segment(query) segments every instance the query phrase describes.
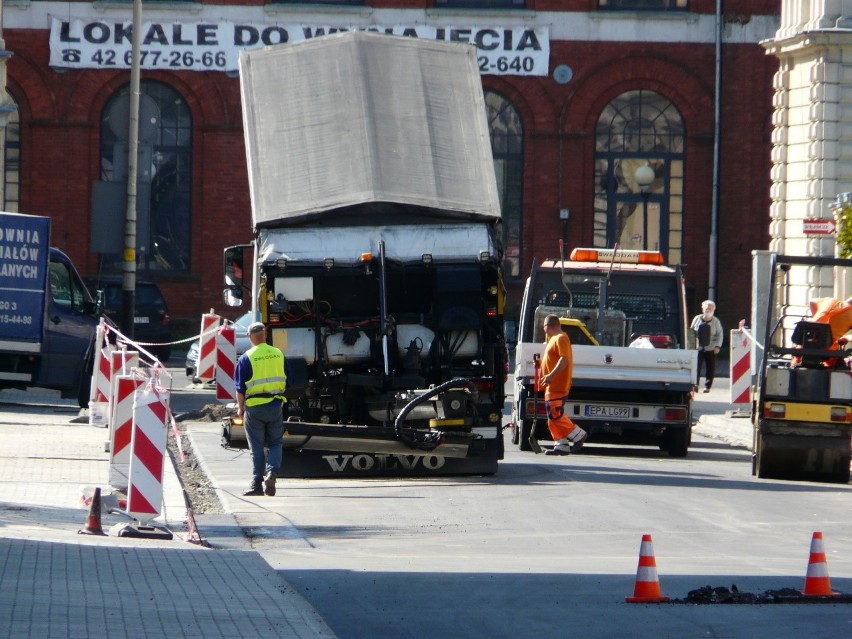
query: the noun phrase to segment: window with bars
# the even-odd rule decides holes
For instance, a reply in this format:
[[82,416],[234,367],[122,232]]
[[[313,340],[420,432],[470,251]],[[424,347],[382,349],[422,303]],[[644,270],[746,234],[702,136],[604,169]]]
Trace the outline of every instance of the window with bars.
[[[140,129],[139,143],[140,175],[147,175],[146,179],[140,179],[137,208],[139,218],[138,233],[137,268],[144,273],[158,272],[187,273],[190,269],[191,230],[192,122],[188,105],[176,90],[165,84],[153,81],[141,81],[140,112],[150,109],[152,126]],[[127,182],[126,105],[130,88],[126,85],[107,102],[101,116],[101,152],[100,179],[105,182]],[[119,271],[124,261],[121,254],[102,254],[102,270],[107,273]],[[140,202],[145,202],[146,211],[139,211]]]
[[523,166],[523,124],[515,107],[503,96],[491,90],[485,90],[486,109],[503,223],[504,268],[507,277],[520,277],[521,273]]
[[[643,249],[660,251],[671,264],[682,262],[685,143],[685,132],[681,114],[673,103],[661,94],[646,90],[633,90],[619,95],[604,107],[598,119],[595,135],[596,149],[595,153],[594,246],[611,247],[618,243],[623,249]],[[639,171],[646,171],[652,169],[652,180],[642,183]]]

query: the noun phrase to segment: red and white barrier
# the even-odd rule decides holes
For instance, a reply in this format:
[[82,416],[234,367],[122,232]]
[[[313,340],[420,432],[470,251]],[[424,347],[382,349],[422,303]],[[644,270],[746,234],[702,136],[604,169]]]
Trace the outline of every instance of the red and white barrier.
[[130,375],[131,369],[139,367],[139,355],[137,351],[117,350],[113,350],[110,354],[110,380],[109,393],[107,397],[108,404],[107,413],[107,419],[110,430],[109,441],[112,442],[114,435],[114,422],[112,419],[115,401],[116,390],[115,390],[117,379],[120,375]]
[[751,362],[751,341],[745,330],[736,329],[730,331],[730,400],[733,409],[737,411],[751,412],[751,383],[752,379]]
[[223,325],[219,330],[216,336],[216,367],[215,376],[217,384],[217,400],[224,403],[236,402],[236,394],[234,378],[236,363],[235,331],[232,325]]
[[97,386],[95,382],[95,377],[98,367],[99,354],[106,342],[105,337],[106,325],[102,316],[96,329],[96,335],[94,345],[93,375],[90,384],[89,402],[95,401],[97,397]]
[[213,381],[215,378],[216,356],[216,334],[215,329],[221,322],[221,318],[211,312],[202,315],[200,340],[199,347],[199,359],[197,367],[197,377],[203,381]]
[[164,461],[167,437],[168,391],[156,387],[152,382],[141,388],[137,389],[134,393],[133,426],[131,444],[127,514],[140,522],[148,522],[160,515],[162,505]]
[[109,399],[112,372],[111,365],[111,355],[114,347],[108,343],[103,344],[102,337],[96,341],[98,349],[93,367],[89,406],[89,424],[102,427],[108,426],[109,418]]
[[93,381],[96,387],[95,392],[95,401],[104,403],[108,402],[110,391],[112,374],[111,359],[111,355],[114,350],[113,345],[107,345],[99,351],[98,365],[94,372]]
[[131,444],[133,429],[134,393],[146,380],[140,375],[122,375],[117,377],[116,384],[116,396],[111,417],[110,423],[115,424],[110,442],[109,484],[113,487],[126,491],[129,484],[129,470],[131,454]]

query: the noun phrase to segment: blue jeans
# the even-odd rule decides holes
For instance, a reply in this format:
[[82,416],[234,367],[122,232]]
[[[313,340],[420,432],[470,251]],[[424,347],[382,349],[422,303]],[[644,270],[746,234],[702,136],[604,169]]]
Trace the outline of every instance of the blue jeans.
[[[253,484],[258,486],[266,473],[273,471],[277,473],[281,464],[282,456],[283,424],[283,404],[279,399],[265,404],[245,408],[244,423],[245,431],[251,454],[253,469]],[[268,456],[264,454],[264,448],[268,448]]]

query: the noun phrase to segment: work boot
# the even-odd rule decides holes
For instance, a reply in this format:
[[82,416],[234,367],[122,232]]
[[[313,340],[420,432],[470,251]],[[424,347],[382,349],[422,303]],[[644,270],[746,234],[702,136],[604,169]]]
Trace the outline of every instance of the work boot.
[[576,453],[580,451],[583,447],[584,442],[588,439],[588,432],[581,430],[580,434],[572,441],[571,452]]
[[262,489],[261,479],[255,478],[252,482],[248,490],[242,493],[243,496],[262,496],[264,493]]
[[558,443],[552,448],[545,451],[545,455],[554,456],[565,456],[571,454],[571,448],[564,444]]
[[268,496],[274,496],[276,493],[276,487],[277,473],[274,471],[270,471],[266,476],[264,482],[264,493]]

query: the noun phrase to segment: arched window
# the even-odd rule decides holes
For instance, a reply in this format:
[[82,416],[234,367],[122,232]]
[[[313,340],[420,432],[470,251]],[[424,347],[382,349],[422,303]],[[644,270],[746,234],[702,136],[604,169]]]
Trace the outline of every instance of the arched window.
[[507,277],[519,277],[521,265],[523,166],[523,125],[516,109],[505,97],[491,90],[485,90],[484,94],[498,190],[502,213],[505,273]]
[[[137,205],[137,270],[144,272],[186,273],[190,271],[192,150],[191,143],[192,121],[186,102],[173,88],[157,82],[142,81],[140,87]],[[96,189],[96,201],[99,192],[104,194],[101,202],[109,202],[113,217],[118,214],[122,220],[126,205],[129,87],[123,87],[106,103],[101,119],[101,154],[100,189]],[[121,251],[102,252],[102,272],[119,271],[122,264]],[[92,218],[97,224],[98,214],[96,210]]]
[[663,96],[653,91],[637,90],[623,93],[606,105],[598,119],[596,129],[594,228],[594,245],[601,247],[611,247],[617,242],[621,248],[656,250],[662,252],[668,263],[680,263],[682,259],[685,136],[682,118],[675,106]]
[[[21,133],[19,112],[16,107],[13,111],[9,109],[5,132],[3,151],[3,169],[2,180],[3,210],[9,212],[20,212],[20,196],[21,186],[20,182],[21,168]],[[7,93],[7,105],[15,106],[15,102],[11,95]]]

